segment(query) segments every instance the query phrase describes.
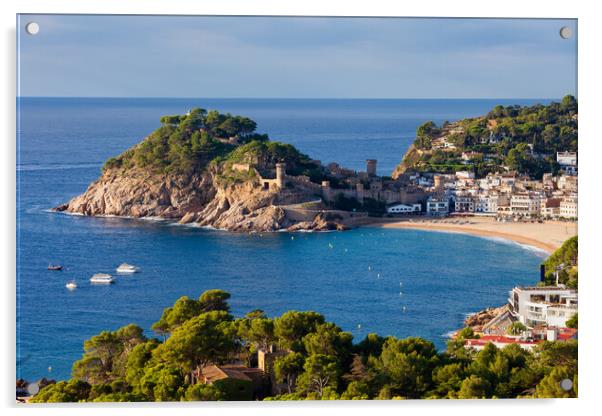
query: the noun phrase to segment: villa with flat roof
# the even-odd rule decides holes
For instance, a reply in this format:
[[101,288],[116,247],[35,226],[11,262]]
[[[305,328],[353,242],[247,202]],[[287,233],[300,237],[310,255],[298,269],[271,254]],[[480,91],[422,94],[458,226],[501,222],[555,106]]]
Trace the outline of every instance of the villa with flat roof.
[[509,293],[508,304],[508,308],[511,315],[526,326],[531,328],[542,325],[553,327],[566,327],[566,321],[576,314],[578,309],[578,295],[577,290],[568,288],[561,286],[548,286],[544,287],[515,287]]

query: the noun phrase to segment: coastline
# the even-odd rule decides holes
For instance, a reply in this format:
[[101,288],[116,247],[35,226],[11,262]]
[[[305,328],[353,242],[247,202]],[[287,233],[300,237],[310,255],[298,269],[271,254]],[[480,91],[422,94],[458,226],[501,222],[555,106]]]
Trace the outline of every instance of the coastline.
[[577,223],[554,221],[547,221],[543,223],[531,223],[497,222],[493,217],[453,217],[439,218],[409,217],[407,218],[371,218],[366,221],[358,222],[357,226],[372,226],[386,228],[400,228],[469,234],[481,237],[488,237],[499,238],[534,247],[551,254],[569,238],[577,234]]

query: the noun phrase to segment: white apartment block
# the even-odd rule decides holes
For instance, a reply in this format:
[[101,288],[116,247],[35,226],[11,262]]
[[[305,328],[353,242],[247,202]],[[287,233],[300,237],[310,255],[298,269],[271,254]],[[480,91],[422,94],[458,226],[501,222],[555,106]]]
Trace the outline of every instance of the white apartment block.
[[576,166],[577,164],[577,153],[575,152],[557,152],[557,160],[558,164],[562,167],[567,166]]
[[475,207],[474,200],[472,196],[468,194],[462,194],[456,196],[454,203],[455,203],[455,212],[459,212],[470,213],[475,212]]
[[446,216],[449,212],[449,201],[445,199],[439,199],[431,197],[427,200],[426,207],[426,211],[427,215],[436,216]]
[[490,214],[495,215],[498,210],[498,206],[509,206],[509,199],[507,195],[503,194],[492,194],[488,195],[484,194],[480,194],[475,198],[474,211],[475,213]]
[[539,195],[532,193],[528,193],[516,193],[511,196],[510,203],[510,207],[512,215],[529,217],[539,214],[541,203],[541,199]]
[[557,286],[549,287],[515,287],[509,293],[508,304],[510,313],[523,324],[531,328],[541,325],[560,327],[566,327],[566,321],[576,314],[578,309],[578,294],[576,290]]
[[497,203],[496,206],[496,210],[492,211],[491,203],[492,197],[485,195],[479,194],[474,199],[474,212],[483,214],[488,213],[494,213],[497,209]]
[[560,203],[559,210],[559,216],[563,218],[570,219],[574,219],[578,218],[578,204],[577,197],[576,196],[572,197],[567,197],[563,199]]

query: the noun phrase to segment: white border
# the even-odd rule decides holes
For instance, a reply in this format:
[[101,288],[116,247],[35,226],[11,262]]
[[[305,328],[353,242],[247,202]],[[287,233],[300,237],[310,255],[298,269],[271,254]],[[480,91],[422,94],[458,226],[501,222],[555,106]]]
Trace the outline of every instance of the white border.
[[3,270],[2,313],[3,340],[0,344],[3,367],[1,382],[2,403],[9,413],[59,415],[101,414],[114,405],[95,406],[82,408],[78,406],[14,407],[15,346],[15,98],[15,13],[177,14],[388,16],[485,17],[530,17],[579,18],[579,26],[580,182],[580,231],[581,309],[579,400],[443,401],[383,402],[276,403],[185,404],[177,406],[160,404],[149,407],[144,405],[120,406],[117,411],[145,415],[184,414],[207,412],[225,414],[256,413],[264,415],[327,413],[363,414],[374,409],[380,414],[420,413],[505,415],[512,413],[576,414],[593,409],[600,400],[601,353],[597,351],[601,343],[598,305],[602,279],[599,267],[600,245],[597,231],[601,231],[599,216],[602,211],[598,168],[602,157],[601,100],[600,76],[601,72],[599,42],[602,37],[601,16],[595,6],[597,2],[508,0],[496,2],[465,0],[380,1],[336,0],[257,0],[200,1],[182,0],[89,0],[76,2],[72,0],[5,0],[0,2],[3,39],[2,46],[2,68],[3,96],[0,105],[3,132],[2,139],[1,223],[2,227],[1,253]]

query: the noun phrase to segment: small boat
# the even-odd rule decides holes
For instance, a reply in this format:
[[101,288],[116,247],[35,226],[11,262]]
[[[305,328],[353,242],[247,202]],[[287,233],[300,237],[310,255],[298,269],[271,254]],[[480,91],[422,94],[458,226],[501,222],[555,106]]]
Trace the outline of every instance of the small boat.
[[92,283],[96,283],[107,284],[113,283],[114,279],[111,275],[103,273],[96,273],[98,274],[94,274],[90,279],[91,284]]
[[136,266],[125,263],[124,263],[120,265],[116,268],[117,273],[135,273],[139,272],[140,268]]
[[55,265],[49,264],[47,268],[48,270],[57,271],[61,271],[63,270],[63,266],[61,265]]
[[75,281],[70,281],[65,285],[67,289],[72,290],[76,289],[77,287],[77,283],[76,285]]

